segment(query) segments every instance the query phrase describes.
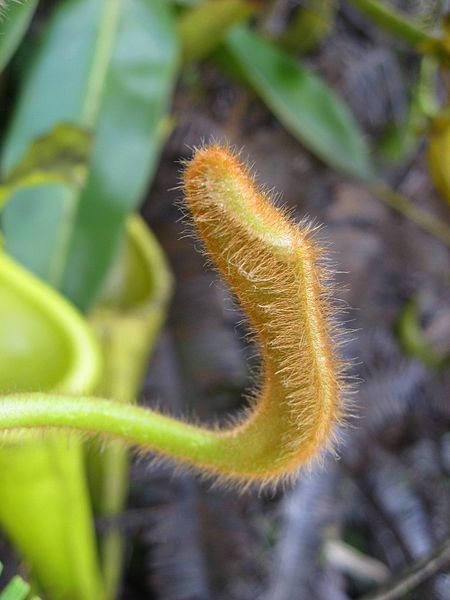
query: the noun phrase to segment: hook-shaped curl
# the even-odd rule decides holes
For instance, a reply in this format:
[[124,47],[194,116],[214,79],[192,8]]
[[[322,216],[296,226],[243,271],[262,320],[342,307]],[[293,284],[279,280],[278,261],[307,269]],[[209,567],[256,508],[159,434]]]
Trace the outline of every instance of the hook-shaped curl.
[[207,252],[235,293],[255,332],[262,359],[262,377],[251,406],[231,427],[213,429],[191,425],[146,409],[95,398],[37,394],[11,395],[0,399],[0,431],[22,428],[63,427],[125,440],[131,445],[175,459],[205,474],[245,485],[252,482],[263,484],[273,483],[296,472],[299,466],[313,459],[329,441],[339,414],[340,364],[334,351],[326,272],[321,264],[321,252],[313,241],[308,225],[293,223],[283,211],[273,206],[267,194],[259,190],[238,157],[225,148],[214,145],[199,150],[187,165],[184,175],[184,188],[187,204]]

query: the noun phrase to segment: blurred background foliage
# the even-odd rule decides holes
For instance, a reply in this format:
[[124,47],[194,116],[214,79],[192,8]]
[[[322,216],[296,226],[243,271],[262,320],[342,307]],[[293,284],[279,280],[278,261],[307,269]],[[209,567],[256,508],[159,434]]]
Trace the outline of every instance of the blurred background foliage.
[[[246,330],[228,292],[183,237],[176,204],[179,161],[190,155],[190,148],[214,138],[240,147],[256,164],[264,183],[281,191],[283,202],[299,217],[306,215],[328,226],[319,235],[333,251],[340,300],[351,309],[341,318],[351,340],[343,350],[351,377],[358,381],[349,403],[351,427],[342,431],[339,462],[331,456],[301,479],[295,488],[271,497],[214,491],[186,474],[172,480],[170,468],[147,468],[145,460],[132,463],[127,507],[115,506],[112,514],[97,513],[96,527],[101,537],[119,529],[124,547],[116,556],[116,580],[124,563],[124,580],[111,583],[121,598],[274,600],[370,598],[450,599],[450,410],[449,204],[450,170],[449,84],[450,36],[446,1],[304,0],[31,0],[6,3],[0,25],[1,154],[0,204],[9,199],[1,217],[5,250],[87,313],[94,315],[124,240],[129,214],[139,208],[155,232],[178,281],[168,322],[156,348],[142,394],[142,401],[213,422],[242,406],[242,394],[257,367],[253,348],[242,341]],[[0,548],[7,580],[21,564],[4,540]],[[118,467],[122,483],[127,469]]]
[[[30,587],[21,577],[16,575],[12,578],[0,593],[0,600],[26,600],[29,596]],[[0,563],[0,575],[4,569],[2,563]],[[39,599],[35,596],[30,600],[37,600]]]

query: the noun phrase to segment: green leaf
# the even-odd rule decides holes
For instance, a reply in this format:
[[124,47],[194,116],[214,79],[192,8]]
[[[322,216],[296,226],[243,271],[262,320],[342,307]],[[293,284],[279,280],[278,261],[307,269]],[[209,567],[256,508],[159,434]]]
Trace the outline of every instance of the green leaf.
[[155,169],[162,141],[163,118],[167,111],[177,66],[177,43],[171,12],[166,0],[69,0],[57,6],[37,52],[36,60],[24,83],[18,108],[6,141],[2,170],[8,172],[34,138],[48,131],[61,122],[70,122],[93,130],[94,139],[86,185],[82,192],[63,186],[46,186],[20,193],[6,208],[3,222],[7,250],[37,274],[59,288],[83,310],[91,305],[120,243],[127,215],[141,200]]
[[369,179],[374,175],[368,149],[363,136],[347,106],[326,83],[292,57],[271,43],[245,27],[238,27],[229,34],[226,44],[227,48],[247,79],[258,94],[285,127],[311,151],[334,169],[348,175],[361,179]]
[[397,39],[405,41],[418,49],[423,48],[429,50],[433,49],[439,40],[423,29],[419,24],[412,21],[406,15],[385,3],[378,0],[350,0],[350,3],[380,27],[392,33]]
[[0,19],[0,72],[3,70],[16,50],[24,36],[38,4],[38,0],[27,0],[19,2],[11,1],[1,8]]
[[429,367],[439,369],[447,365],[449,361],[449,357],[440,355],[430,344],[424,335],[420,325],[420,307],[417,299],[413,299],[406,304],[401,313],[397,322],[397,332],[399,340],[403,348],[408,355],[415,357]]
[[86,179],[86,168],[91,140],[91,136],[84,129],[68,124],[60,124],[49,133],[38,138],[32,143],[19,163],[0,186],[0,207],[18,191],[24,188],[53,183],[65,183],[70,186],[81,187]]

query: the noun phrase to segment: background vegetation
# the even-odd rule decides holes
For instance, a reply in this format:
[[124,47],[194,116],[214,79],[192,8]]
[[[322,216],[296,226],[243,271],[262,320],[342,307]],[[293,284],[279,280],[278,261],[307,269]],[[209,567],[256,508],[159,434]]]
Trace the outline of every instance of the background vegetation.
[[[111,451],[112,481],[119,503],[105,504],[111,493],[91,485],[96,529],[103,548],[113,548],[108,577],[111,595],[123,598],[272,600],[370,598],[450,599],[450,426],[449,206],[450,135],[448,105],[449,38],[446,2],[343,0],[206,1],[132,0],[30,0],[6,5],[0,40],[2,151],[2,231],[6,251],[92,318],[100,304],[108,306],[108,274],[122,246],[128,215],[139,207],[163,248],[176,282],[168,318],[156,345],[141,394],[142,403],[212,422],[242,408],[243,394],[257,369],[254,348],[244,342],[246,327],[228,291],[186,238],[177,203],[180,160],[191,156],[191,148],[213,138],[237,146],[255,163],[263,183],[282,192],[282,202],[299,217],[307,216],[327,226],[318,234],[331,250],[339,296],[347,310],[342,320],[350,342],[342,349],[356,392],[346,400],[351,408],[350,426],[340,433],[339,458],[329,456],[289,490],[263,495],[214,489],[185,473],[173,478],[173,468],[149,466],[148,460],[133,460],[128,474],[124,452]],[[30,572],[5,536],[0,540],[1,584],[19,572],[27,579]],[[95,480],[103,470],[94,457],[89,468]]]

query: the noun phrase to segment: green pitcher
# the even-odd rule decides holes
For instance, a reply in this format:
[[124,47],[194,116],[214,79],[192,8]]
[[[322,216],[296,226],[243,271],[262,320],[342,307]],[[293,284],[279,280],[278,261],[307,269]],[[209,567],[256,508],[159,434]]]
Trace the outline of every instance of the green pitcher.
[[[81,439],[56,432],[46,432],[45,438],[24,432],[5,436],[0,444],[0,525],[31,568],[31,575],[40,590],[51,599],[98,600],[103,596],[100,579],[90,505],[84,471]],[[47,391],[63,391],[69,393],[89,393],[96,387],[101,369],[100,353],[95,340],[86,322],[67,301],[0,251],[0,392]]]

